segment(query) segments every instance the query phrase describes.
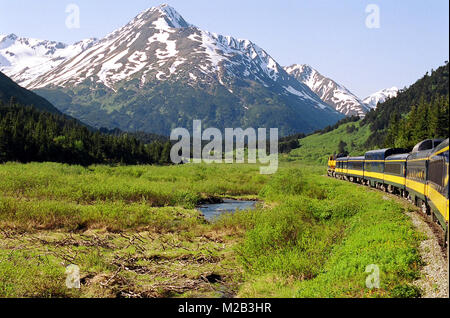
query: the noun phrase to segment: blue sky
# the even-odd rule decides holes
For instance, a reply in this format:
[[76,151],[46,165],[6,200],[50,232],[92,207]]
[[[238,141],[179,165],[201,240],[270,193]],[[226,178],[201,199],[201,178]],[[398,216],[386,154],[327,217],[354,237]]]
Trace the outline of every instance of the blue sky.
[[[449,59],[449,0],[368,0],[277,0],[163,0],[159,1],[141,0],[116,1],[98,0],[13,0],[0,0],[0,34],[14,33],[20,36],[55,40],[70,43],[89,37],[101,37],[122,26],[146,8],[165,2],[174,7],[188,22],[209,31],[251,40],[263,48],[282,65],[299,64],[309,64],[324,74],[343,84],[361,98],[381,89],[394,86],[402,87],[410,85],[432,68],[437,68]],[[67,14],[65,10],[69,3],[76,3],[80,8],[80,29],[68,29],[65,25]],[[365,11],[368,4],[377,4],[380,9],[380,29],[368,29],[365,22],[368,15]]]

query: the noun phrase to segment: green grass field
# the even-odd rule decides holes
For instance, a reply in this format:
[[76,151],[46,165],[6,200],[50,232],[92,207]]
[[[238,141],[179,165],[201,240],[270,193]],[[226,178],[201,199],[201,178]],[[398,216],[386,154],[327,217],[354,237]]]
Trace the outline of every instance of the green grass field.
[[[288,156],[288,160],[300,160],[304,162],[315,163],[323,165],[327,163],[329,155],[334,152],[338,153],[338,145],[341,140],[347,144],[346,150],[353,156],[365,155],[364,154],[367,150],[364,145],[371,133],[369,125],[360,127],[360,122],[343,124],[333,131],[323,134],[314,134],[300,140],[301,147],[292,151]],[[355,126],[355,131],[350,132],[346,131],[349,126]]]
[[[0,297],[293,297],[414,297],[421,293],[410,284],[418,277],[421,263],[417,248],[423,237],[414,230],[406,211],[407,205],[388,199],[381,193],[323,176],[325,167],[290,162],[282,164],[277,174],[270,176],[259,175],[259,166],[245,165],[191,165],[164,167],[142,166],[119,167],[93,166],[87,168],[50,163],[25,165],[13,163],[0,165]],[[202,202],[213,202],[222,198],[244,198],[260,200],[257,210],[224,215],[213,223],[207,223],[195,207]],[[65,268],[72,263],[80,267],[81,289],[67,289]],[[380,268],[380,289],[366,288],[366,267],[373,264]]]

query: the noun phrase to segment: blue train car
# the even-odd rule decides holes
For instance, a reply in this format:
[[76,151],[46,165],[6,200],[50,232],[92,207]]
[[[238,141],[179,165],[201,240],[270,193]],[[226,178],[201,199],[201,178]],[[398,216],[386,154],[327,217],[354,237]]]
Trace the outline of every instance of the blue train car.
[[347,176],[351,182],[361,182],[364,178],[364,164],[365,158],[366,157],[363,156],[359,157],[349,157],[347,161]]
[[449,212],[449,139],[447,139],[434,149],[429,157],[428,166],[428,173],[426,191],[426,197],[429,211],[433,218],[448,232]]
[[407,154],[399,154],[390,156],[385,159],[384,176],[384,184],[388,192],[395,194],[399,194],[405,197],[406,189],[406,178],[407,164],[407,160],[410,155],[409,153]]
[[348,157],[340,157],[336,159],[336,167],[335,172],[336,176],[340,179],[346,179],[347,172],[348,168]]
[[428,157],[432,154],[432,150],[425,150],[412,153],[407,160],[406,186],[406,190],[408,193],[408,199],[418,206],[425,207],[427,202],[426,195],[426,190],[428,167]]
[[362,181],[362,183],[388,192],[406,197],[422,210],[433,221],[439,224],[444,231],[446,243],[448,247],[449,234],[449,140],[432,139],[423,141],[416,145],[411,153],[403,149],[394,148],[377,150],[367,152],[364,157],[344,157],[336,159],[336,177],[354,182]]
[[384,187],[384,182],[385,160],[390,156],[397,154],[401,154],[407,152],[403,149],[389,148],[387,149],[375,150],[367,152],[364,157],[365,157],[364,172],[364,179],[369,186],[376,187]]

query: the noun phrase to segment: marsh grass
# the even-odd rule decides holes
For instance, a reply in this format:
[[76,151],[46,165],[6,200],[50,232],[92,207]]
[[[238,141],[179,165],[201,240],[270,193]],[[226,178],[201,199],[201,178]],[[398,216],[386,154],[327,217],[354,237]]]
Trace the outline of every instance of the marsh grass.
[[[283,164],[275,176],[259,175],[259,167],[250,165],[191,165],[166,167],[138,166],[117,167],[101,166],[81,167],[50,163],[25,165],[13,163],[0,165],[0,297],[220,297],[224,295],[247,297],[416,297],[421,292],[411,286],[422,264],[416,247],[423,238],[413,228],[404,211],[408,206],[383,198],[383,194],[352,184],[324,177],[324,168],[292,162]],[[208,224],[194,207],[205,201],[230,197],[259,199],[258,209],[225,214]],[[82,270],[82,289],[77,291],[65,289],[64,268],[70,264],[78,264]],[[366,288],[366,265],[377,264],[381,271],[381,288],[376,290]]]
[[65,228],[70,230],[105,227],[118,230],[134,228],[151,227],[168,230],[177,228],[181,230],[195,223],[202,222],[199,212],[193,209],[201,202],[213,198],[257,195],[267,177],[258,175],[257,168],[250,166],[239,167],[212,165],[195,165],[164,167],[142,166],[111,167],[105,166],[92,166],[87,168],[50,163],[25,165],[10,163],[0,166],[0,221],[4,227],[10,226],[28,229],[35,228],[47,230]]
[[[319,171],[300,169],[292,170],[288,169],[279,173],[262,189],[261,194],[264,199],[282,202],[278,206],[270,210],[262,211],[253,222],[254,226],[247,232],[244,242],[235,249],[248,275],[239,295],[246,297],[347,297],[414,297],[420,294],[410,283],[417,277],[421,262],[417,247],[422,238],[415,230],[404,212],[403,205],[390,200],[384,200],[382,194],[348,183],[322,177]],[[366,265],[377,264],[380,269],[381,288],[371,290],[366,287]]]

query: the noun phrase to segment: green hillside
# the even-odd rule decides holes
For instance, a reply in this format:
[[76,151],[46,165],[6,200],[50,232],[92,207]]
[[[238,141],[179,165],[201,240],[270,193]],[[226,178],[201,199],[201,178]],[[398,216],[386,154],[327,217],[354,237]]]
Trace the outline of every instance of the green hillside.
[[5,106],[0,99],[0,164],[8,161],[29,162],[56,162],[81,165],[86,166],[92,164],[164,164],[170,163],[170,142],[162,143],[157,141],[147,144],[138,141],[134,136],[126,134],[104,134],[98,131],[91,131],[76,120],[68,118],[64,115],[60,115],[40,110],[36,107],[24,106],[9,103]]
[[74,117],[95,128],[105,127],[109,129],[119,128],[124,131],[141,131],[163,135],[170,135],[171,131],[178,127],[184,127],[192,131],[192,120],[201,119],[204,128],[213,127],[223,130],[229,127],[278,127],[281,136],[302,132],[309,133],[335,123],[344,116],[329,109],[325,110],[311,106],[316,104],[305,103],[292,94],[286,95],[281,89],[276,91],[272,88],[267,88],[260,84],[243,82],[242,87],[236,86],[231,93],[221,85],[216,85],[211,88],[197,87],[192,87],[179,81],[159,81],[148,83],[141,87],[136,80],[130,80],[120,85],[116,92],[101,85],[95,86],[89,81],[72,88],[46,87],[34,91],[51,102],[64,113]]
[[46,111],[55,114],[61,114],[52,104],[45,99],[30,91],[18,85],[7,76],[0,72],[0,99],[4,104],[11,103],[18,103],[22,105],[31,106],[32,105],[40,110]]
[[314,134],[300,140],[300,148],[294,150],[287,156],[288,160],[299,160],[308,162],[326,164],[329,154],[347,152],[352,156],[362,155],[368,150],[386,147],[411,148],[420,141],[430,138],[448,138],[449,98],[448,86],[449,82],[449,63],[426,75],[408,88],[401,91],[398,96],[378,105],[377,109],[370,111],[363,120],[355,122],[350,118],[341,121]]
[[341,141],[347,145],[342,148],[350,153],[350,155],[355,155],[355,156],[364,154],[367,149],[365,148],[365,144],[371,132],[369,126],[361,126],[361,122],[357,122],[355,123],[347,123],[340,126],[334,130],[323,134],[319,133],[314,134],[300,140],[300,148],[294,150],[288,155],[288,160],[299,160],[307,162],[324,164],[326,163],[330,154],[336,153],[340,152],[339,145]]
[[[449,76],[449,65],[447,61],[445,64],[437,69],[427,73],[415,83],[408,88],[400,91],[398,96],[378,105],[377,109],[368,113],[363,121],[364,125],[370,125],[372,133],[367,145],[369,147],[411,147],[416,143],[424,139],[437,137],[448,138],[448,124]],[[405,121],[400,122],[401,118]]]

